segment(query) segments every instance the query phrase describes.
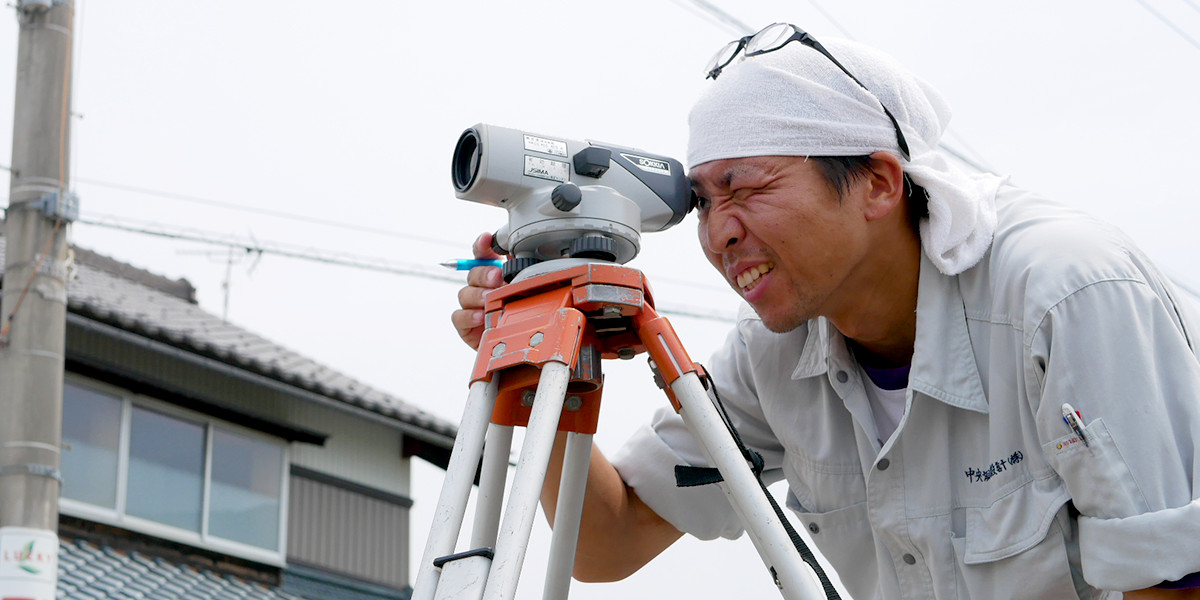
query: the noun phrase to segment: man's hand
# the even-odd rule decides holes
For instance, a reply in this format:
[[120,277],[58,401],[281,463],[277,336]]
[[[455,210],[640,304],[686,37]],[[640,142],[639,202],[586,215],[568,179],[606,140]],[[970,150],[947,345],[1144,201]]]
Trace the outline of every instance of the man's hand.
[[[483,332],[484,304],[484,296],[487,291],[500,287],[503,283],[500,267],[476,267],[468,272],[467,286],[459,290],[458,297],[461,308],[452,313],[451,320],[461,338],[473,349],[477,349]],[[475,258],[490,259],[501,258],[491,248],[492,234],[484,233],[475,240],[472,249]]]

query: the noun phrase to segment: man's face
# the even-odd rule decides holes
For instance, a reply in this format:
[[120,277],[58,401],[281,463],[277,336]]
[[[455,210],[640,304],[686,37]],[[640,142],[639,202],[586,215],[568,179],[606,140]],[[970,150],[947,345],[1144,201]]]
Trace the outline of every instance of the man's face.
[[745,300],[749,301],[770,331],[786,332],[817,316],[831,316],[846,308],[854,286],[848,283],[868,252],[866,222],[854,184],[841,200],[822,177],[817,164],[802,157],[752,157],[707,162],[690,170],[694,190],[700,198],[698,236],[706,257]]

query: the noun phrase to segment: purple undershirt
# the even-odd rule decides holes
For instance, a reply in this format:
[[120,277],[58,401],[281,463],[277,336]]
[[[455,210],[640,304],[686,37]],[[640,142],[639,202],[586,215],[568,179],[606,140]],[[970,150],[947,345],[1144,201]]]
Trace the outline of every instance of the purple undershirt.
[[1193,573],[1182,578],[1180,580],[1164,582],[1154,587],[1168,589],[1189,589],[1200,588],[1200,572],[1196,573]]
[[908,384],[908,379],[911,366],[906,366],[895,368],[877,368],[862,366],[862,368],[873,383],[878,387],[885,390],[897,390],[906,388]]

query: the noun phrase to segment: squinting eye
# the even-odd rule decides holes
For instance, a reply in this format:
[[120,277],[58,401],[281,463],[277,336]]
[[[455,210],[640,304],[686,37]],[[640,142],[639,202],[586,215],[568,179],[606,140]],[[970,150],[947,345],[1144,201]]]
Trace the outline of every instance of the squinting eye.
[[693,206],[698,212],[702,214],[708,211],[711,205],[711,203],[709,199],[694,195],[693,198]]

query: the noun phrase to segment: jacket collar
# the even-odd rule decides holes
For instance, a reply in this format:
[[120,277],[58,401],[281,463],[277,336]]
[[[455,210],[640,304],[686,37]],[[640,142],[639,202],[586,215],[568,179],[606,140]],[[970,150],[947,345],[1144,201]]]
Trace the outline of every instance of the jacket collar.
[[[975,359],[967,326],[965,308],[957,276],[943,276],[922,252],[918,288],[917,317],[917,332],[909,384],[911,389],[952,406],[986,414],[989,410],[981,379]],[[855,366],[843,336],[823,317],[807,322],[808,334],[804,339],[804,347],[792,378],[800,380]]]

